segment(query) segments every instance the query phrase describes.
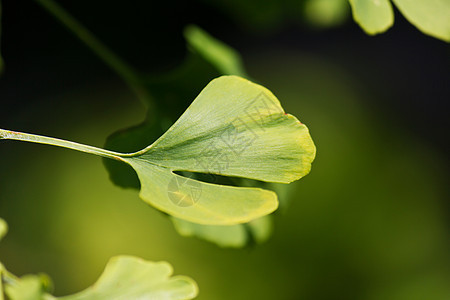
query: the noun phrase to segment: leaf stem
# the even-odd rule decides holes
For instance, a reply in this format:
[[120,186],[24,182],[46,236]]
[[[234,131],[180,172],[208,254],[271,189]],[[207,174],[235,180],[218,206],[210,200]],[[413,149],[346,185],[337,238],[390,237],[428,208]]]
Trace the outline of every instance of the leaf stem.
[[34,0],[39,4],[49,13],[59,21],[89,48],[107,65],[120,76],[135,93],[145,107],[148,107],[151,103],[151,98],[146,89],[143,85],[140,74],[132,67],[124,61],[91,33],[90,31],[58,4],[52,0]]
[[36,143],[51,145],[70,149],[86,153],[100,156],[116,160],[123,161],[122,157],[132,156],[132,153],[128,154],[121,153],[103,149],[70,141],[60,139],[37,135],[19,132],[1,129],[0,130],[0,140],[3,139],[15,140]]

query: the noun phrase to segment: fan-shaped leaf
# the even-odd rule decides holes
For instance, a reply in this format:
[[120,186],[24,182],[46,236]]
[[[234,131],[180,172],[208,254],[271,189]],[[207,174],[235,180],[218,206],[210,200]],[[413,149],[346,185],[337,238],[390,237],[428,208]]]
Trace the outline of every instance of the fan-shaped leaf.
[[275,193],[263,189],[223,186],[201,182],[175,174],[172,171],[189,171],[251,178],[264,181],[286,183],[299,179],[308,173],[315,155],[315,148],[307,128],[294,117],[284,113],[279,102],[271,92],[263,87],[236,76],[224,76],[214,80],[203,90],[186,111],[169,130],[152,145],[123,159],[136,170],[142,186],[140,195],[143,200],[171,215],[194,223],[216,225],[230,225],[247,222],[272,212],[279,206]]
[[[150,110],[144,122],[136,126],[120,130],[109,136],[104,146],[108,149],[123,152],[133,152],[141,149],[157,139],[169,127],[165,124],[175,121],[182,113],[208,81],[221,75],[237,75],[246,77],[241,58],[237,51],[209,34],[197,26],[190,25],[185,28],[184,33],[188,50],[187,56],[182,65],[168,73],[154,78],[145,78],[146,87],[159,109],[157,114]],[[135,173],[130,167],[112,160],[105,159],[104,163],[114,184],[122,187],[139,189],[140,185]]]
[[14,300],[43,300],[44,291],[43,291],[41,282],[38,276],[32,275],[26,275],[17,280],[14,284],[9,284],[5,285],[5,292],[9,299]]
[[199,95],[174,125],[153,144],[138,152],[126,154],[53,138],[0,129],[0,138],[47,144],[68,148],[128,163],[136,172],[141,183],[141,198],[148,203],[173,216],[195,223],[209,225],[231,225],[248,222],[273,212],[279,206],[275,192],[257,188],[237,187],[206,183],[175,174],[174,171],[184,171],[206,173],[247,178],[270,182],[287,183],[298,179],[308,173],[315,155],[315,148],[307,128],[294,117],[285,113],[274,95],[268,89],[236,76],[224,76],[212,81]]
[[[196,297],[198,293],[198,289],[197,285],[191,278],[184,276],[171,276],[173,272],[171,265],[166,262],[151,262],[130,256],[118,256],[111,259],[107,265],[102,275],[94,285],[81,292],[72,295],[61,297],[55,297],[47,293],[50,285],[48,276],[44,275],[26,275],[20,278],[15,278],[11,281],[6,281],[5,289],[8,299],[15,300],[113,300],[146,299],[171,300],[192,299]],[[0,282],[0,300],[2,299],[1,288],[1,279]],[[2,271],[2,266],[0,263],[0,276]]]
[[149,262],[135,257],[127,256],[119,256],[111,259],[100,278],[94,285],[79,293],[64,297],[56,298],[62,300],[118,300],[141,299],[165,299],[169,300],[182,299],[192,299],[196,297],[198,293],[198,289],[196,284],[191,278],[184,276],[171,276],[173,272],[171,265],[166,262]]

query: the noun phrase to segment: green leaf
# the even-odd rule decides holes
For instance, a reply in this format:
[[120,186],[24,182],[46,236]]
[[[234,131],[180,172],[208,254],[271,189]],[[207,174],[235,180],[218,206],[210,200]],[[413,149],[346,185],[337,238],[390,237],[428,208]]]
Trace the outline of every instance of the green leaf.
[[[184,30],[184,35],[188,44],[188,56],[184,64],[175,70],[173,74],[166,75],[154,83],[149,82],[148,87],[154,99],[163,103],[171,103],[167,106],[161,107],[162,112],[171,113],[171,115],[164,115],[165,119],[177,118],[175,107],[183,107],[187,105],[186,99],[193,99],[196,95],[191,92],[203,88],[203,82],[212,76],[215,77],[220,74],[229,74],[245,76],[242,60],[237,51],[212,36],[197,26],[191,25]],[[239,224],[230,226],[212,225],[202,225],[171,217],[177,231],[184,236],[195,236],[217,244],[224,247],[242,247],[251,240],[248,234],[253,232],[248,226]],[[131,152],[141,149],[153,140],[163,133],[161,128],[156,121],[150,117],[143,124],[116,132],[107,139],[106,148],[124,152]],[[127,166],[105,158],[104,162],[112,180],[115,184],[124,187],[140,188],[140,184],[135,172]]]
[[244,223],[272,212],[277,208],[278,204],[276,194],[273,192],[255,188],[247,188],[224,186],[206,183],[184,177],[173,173],[173,169],[155,165],[156,161],[152,161],[147,158],[129,158],[125,159],[136,171],[142,186],[140,194],[141,199],[168,214],[191,222],[210,225],[230,225]]
[[214,243],[222,247],[233,247],[237,248],[242,247],[247,243],[247,234],[245,228],[245,224],[240,224],[227,226],[215,225],[202,225],[186,221],[176,218],[170,218],[174,224],[175,228],[180,235],[190,237],[197,237]]
[[[183,64],[167,74],[160,74],[156,78],[152,77],[145,78],[146,86],[156,105],[155,112],[149,111],[145,121],[139,125],[117,131],[109,136],[105,144],[105,148],[123,152],[132,152],[142,149],[154,141],[182,114],[184,110],[197,95],[200,90],[212,79],[225,74],[245,76],[240,55],[235,50],[212,36],[197,26],[191,25],[185,28],[184,33],[187,44],[188,54]],[[140,189],[140,183],[134,171],[128,166],[112,160],[105,159],[104,164],[114,184],[122,187]],[[208,47],[203,47],[204,43]]]
[[251,234],[253,240],[258,243],[262,243],[268,240],[272,232],[273,224],[272,217],[273,216],[269,215],[261,218],[256,219],[244,225],[247,225],[247,229]]
[[288,183],[301,178],[309,172],[315,155],[315,148],[307,128],[294,117],[285,113],[274,95],[268,89],[236,76],[224,76],[214,80],[203,90],[186,111],[170,129],[153,144],[145,149],[122,159],[135,169],[141,182],[141,198],[161,210],[173,216],[195,223],[211,225],[230,225],[247,222],[273,212],[278,206],[276,194],[264,189],[224,186],[201,182],[175,174],[172,171],[188,171],[242,177],[271,182]]
[[35,300],[52,299],[50,298],[44,298],[44,292],[43,283],[40,276],[34,275],[26,275],[20,278],[19,278],[13,283],[9,284],[5,284],[5,292],[9,299],[14,300]]
[[268,89],[236,76],[223,76],[210,82],[181,117],[155,143],[140,151],[128,154],[120,153],[59,139],[0,129],[0,138],[55,145],[128,163],[136,172],[141,183],[140,197],[146,202],[171,215],[191,222],[208,225],[230,225],[245,223],[273,212],[278,206],[277,196],[274,192],[256,188],[226,186],[202,182],[176,174],[175,171],[183,171],[214,174],[226,176],[241,177],[269,182],[289,183],[302,177],[309,172],[315,155],[315,148],[306,126],[298,121],[294,116],[285,113],[276,97]]
[[293,116],[285,113],[278,100],[268,89],[237,76],[222,76],[210,82],[173,126],[151,146],[137,153],[138,165],[144,160],[174,170],[180,170],[250,178],[268,182],[289,183],[300,178],[309,173],[315,153],[315,148],[306,126]]
[[409,0],[393,0],[393,1],[397,7],[405,17],[411,23],[424,33],[445,41],[450,42],[450,0],[429,0],[425,1]]
[[294,116],[285,113],[276,97],[268,89],[236,76],[223,76],[210,82],[180,118],[153,144],[138,152],[125,154],[54,138],[0,129],[0,138],[53,145],[113,159],[128,163],[136,172],[141,183],[140,197],[146,202],[171,215],[191,222],[208,225],[230,225],[245,223],[273,212],[278,206],[277,195],[273,192],[258,188],[227,186],[202,182],[176,174],[175,170],[247,178],[268,182],[289,183],[302,177],[309,172],[315,155],[315,148],[306,126],[298,121]]
[[7,224],[4,220],[0,218],[0,240],[5,236],[8,230],[8,228]]
[[192,299],[196,297],[198,293],[198,288],[195,282],[191,278],[184,276],[171,276],[173,272],[171,265],[166,262],[149,262],[135,257],[127,256],[119,256],[111,259],[107,265],[102,275],[94,285],[79,293],[73,295],[57,298],[61,300],[117,300],[140,299],[165,299],[169,300],[182,299]]
[[345,22],[349,14],[348,0],[307,0],[304,5],[305,5],[304,18],[311,24],[317,27],[323,27],[325,28],[339,25]]
[[349,0],[352,8],[353,18],[360,26],[367,33],[372,35],[384,32],[393,25],[394,19],[393,9],[389,0]]
[[244,224],[231,225],[227,226],[215,225],[203,225],[190,222],[175,218],[170,218],[174,224],[175,228],[180,235],[188,237],[196,237],[216,244],[221,247],[240,248],[245,246],[252,242],[261,243],[265,242],[271,235],[273,223],[271,214]]
[[185,28],[185,37],[191,47],[200,54],[208,61],[217,68],[220,73],[224,75],[236,75],[245,76],[245,72],[243,68],[243,64],[240,55],[235,50],[224,43],[214,38],[199,27],[191,25]]

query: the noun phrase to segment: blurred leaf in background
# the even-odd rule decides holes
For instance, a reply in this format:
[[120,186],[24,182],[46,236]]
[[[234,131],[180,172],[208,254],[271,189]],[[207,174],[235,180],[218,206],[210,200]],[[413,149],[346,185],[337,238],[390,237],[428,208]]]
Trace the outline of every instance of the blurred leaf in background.
[[79,293],[74,295],[56,298],[62,300],[98,300],[121,299],[168,299],[172,300],[181,299],[192,299],[196,297],[198,293],[198,288],[195,282],[191,278],[179,275],[171,277],[173,270],[171,265],[166,262],[151,262],[130,256],[118,256],[111,259],[108,263],[103,273],[96,283],[91,287]]
[[0,0],[0,74],[2,73],[4,68],[4,64],[3,59],[1,53],[1,44],[2,28],[2,4]]
[[45,292],[43,288],[43,284],[39,276],[31,275],[26,275],[18,279],[12,284],[5,284],[5,293],[8,297],[8,299],[13,300],[43,300],[45,296]]
[[320,28],[326,28],[333,27],[341,25],[348,20],[349,14],[349,7],[348,0],[306,0],[304,4],[304,17],[305,21],[314,26]]
[[[131,256],[118,256],[110,259],[103,273],[94,285],[78,293],[72,295],[61,297],[54,297],[49,294],[50,280],[46,275],[26,275],[19,278],[10,278],[4,279],[5,283],[5,294],[12,300],[99,300],[122,299],[152,299],[185,300],[195,298],[198,294],[198,288],[196,283],[191,278],[184,276],[171,276],[173,272],[172,266],[166,262],[153,262],[147,261]],[[0,286],[0,293],[2,293],[1,284]],[[0,294],[1,300],[3,294]]]
[[0,218],[0,242],[1,240],[6,234],[8,230],[8,228],[7,224],[4,220]]
[[[269,32],[278,31],[282,28],[292,23],[305,23],[318,28],[328,28],[344,24],[349,15],[349,1],[354,21],[368,34],[373,35],[384,32],[394,25],[394,13],[391,0],[289,0],[281,1],[273,0],[255,1],[257,0],[244,1],[202,0],[206,3],[219,7],[246,28],[265,34]],[[440,0],[419,1],[411,0],[392,0],[395,5],[408,21],[424,33],[447,42],[450,42],[450,0]]]
[[450,1],[446,0],[429,0],[425,1],[403,0],[393,0],[396,6],[410,23],[417,27],[421,31],[426,34],[450,43]]
[[365,32],[372,35],[380,33],[385,31],[393,25],[394,21],[394,14],[392,6],[389,0],[349,0],[352,7],[353,17],[354,19],[360,26]]
[[[409,22],[425,34],[429,35],[450,43],[450,1],[446,0],[433,0],[425,1],[403,0],[392,0],[396,6]],[[394,24],[394,16],[392,6],[389,0],[349,0],[352,7],[353,17],[363,30],[372,35],[384,32]]]

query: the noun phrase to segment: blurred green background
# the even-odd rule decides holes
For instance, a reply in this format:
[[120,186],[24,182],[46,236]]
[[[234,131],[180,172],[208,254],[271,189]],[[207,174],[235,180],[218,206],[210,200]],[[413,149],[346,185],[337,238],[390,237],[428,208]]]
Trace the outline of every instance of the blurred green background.
[[[186,24],[195,23],[238,50],[250,76],[274,92],[286,110],[308,125],[318,150],[311,174],[295,183],[290,206],[275,214],[274,234],[267,243],[239,250],[223,249],[204,241],[178,236],[168,218],[142,202],[135,190],[125,190],[112,185],[100,158],[55,148],[9,141],[0,143],[0,216],[8,222],[11,231],[0,245],[0,260],[15,274],[47,272],[55,282],[57,296],[78,291],[94,283],[110,257],[119,254],[135,255],[150,260],[166,260],[174,266],[175,273],[189,275],[199,283],[201,299],[450,299],[448,153],[448,101],[450,97],[450,72],[449,45],[421,34],[398,15],[393,29],[381,36],[368,37],[348,18],[324,30],[310,24],[301,9],[299,15],[282,13],[268,4],[251,14],[252,1],[247,2],[249,9],[233,13],[217,1],[203,1],[143,4],[133,0],[125,7],[108,5],[105,0],[88,6],[68,0],[65,6],[110,46],[141,71],[154,74],[175,68],[187,54],[181,31]],[[98,146],[114,131],[141,122],[146,115],[137,99],[118,78],[60,25],[33,3],[17,4],[7,0],[3,5],[2,48],[6,69],[0,80],[0,127],[54,136]],[[269,18],[264,12],[278,12]]]

